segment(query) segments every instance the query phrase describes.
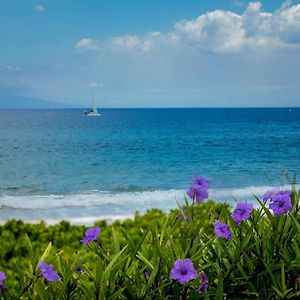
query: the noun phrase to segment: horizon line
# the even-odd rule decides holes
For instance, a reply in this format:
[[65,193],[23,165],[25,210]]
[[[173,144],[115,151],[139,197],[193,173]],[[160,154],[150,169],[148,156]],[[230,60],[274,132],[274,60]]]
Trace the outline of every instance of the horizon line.
[[[300,108],[300,106],[217,106],[213,107],[209,106],[203,106],[201,107],[106,107],[98,108],[99,110],[128,109],[260,109],[279,108],[296,109]],[[81,109],[84,110],[88,108],[84,107],[56,107],[48,108],[42,107],[44,108],[34,107],[28,107],[20,108],[22,107],[8,108],[1,108],[0,106],[0,110],[77,110]]]

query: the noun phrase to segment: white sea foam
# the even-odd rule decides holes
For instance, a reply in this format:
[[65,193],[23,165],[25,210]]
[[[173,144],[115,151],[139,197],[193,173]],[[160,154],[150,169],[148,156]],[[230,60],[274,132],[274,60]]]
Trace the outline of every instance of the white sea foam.
[[253,195],[260,197],[267,191],[273,188],[275,188],[271,186],[247,186],[249,187],[239,188],[230,188],[218,189],[212,190],[210,194],[212,198],[217,200],[219,201],[223,199],[230,200],[243,200],[243,198],[248,198],[246,199],[252,198],[254,199]]
[[[137,192],[111,193],[104,191],[99,191],[95,190],[91,192],[61,195],[35,195],[13,196],[4,196],[0,197],[0,207],[7,207],[19,209],[44,209],[72,207],[86,207],[108,205],[116,206],[131,205],[146,206],[159,207],[163,206],[167,203],[176,203],[176,199],[183,199],[186,190],[173,190],[161,190]],[[250,187],[238,188],[234,188],[214,189],[210,190],[210,198],[219,201],[231,199],[251,198],[253,194],[259,196],[263,195],[268,190],[273,188],[270,186],[248,186]]]
[[[109,221],[122,220],[133,216],[134,212],[138,211],[142,213],[151,208],[159,208],[165,211],[177,207],[176,200],[182,203],[185,195],[185,190],[171,190],[161,190],[137,192],[132,192],[114,193],[103,191],[95,191],[63,195],[44,195],[4,196],[0,197],[0,223],[8,219],[22,219],[28,222],[37,222],[42,219],[51,224],[58,222],[63,219],[75,224],[91,224],[98,220],[104,219]],[[240,200],[256,201],[253,195],[260,197],[268,190],[273,187],[268,186],[251,186],[242,188],[234,188],[214,189],[210,190],[210,198],[219,201],[225,201],[229,203],[233,203]]]
[[36,195],[32,196],[28,195],[24,196],[4,196],[0,197],[0,205],[2,206],[18,209],[47,209],[71,207],[81,207],[102,206],[106,205],[117,206],[143,206],[161,207],[165,203],[171,202],[175,203],[175,199],[184,195],[184,190],[157,190],[155,191],[134,192],[118,193],[112,193],[100,191],[94,191],[90,193],[82,193],[62,195],[48,195],[44,196]]
[[[110,224],[117,220],[120,221],[124,221],[128,219],[132,219],[134,218],[134,214],[130,214],[126,215],[109,215],[103,216],[77,217],[65,218],[64,221],[67,221],[75,225],[92,225],[97,221],[105,220],[106,222]],[[47,225],[53,225],[58,223],[62,220],[53,218],[49,218],[45,220],[44,220]],[[39,219],[32,219],[26,222],[29,223],[36,224],[41,222],[41,220]]]

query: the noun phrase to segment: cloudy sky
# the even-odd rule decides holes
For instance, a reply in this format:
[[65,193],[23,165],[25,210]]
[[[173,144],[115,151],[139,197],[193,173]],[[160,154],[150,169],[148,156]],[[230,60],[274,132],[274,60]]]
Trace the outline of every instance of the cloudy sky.
[[259,2],[250,2],[235,0],[91,0],[87,1],[79,0],[0,0],[0,108],[2,100],[17,97],[25,100],[33,98],[75,105],[81,107],[90,105],[92,92],[100,107],[205,107],[300,106],[300,1],[289,1],[267,0]]

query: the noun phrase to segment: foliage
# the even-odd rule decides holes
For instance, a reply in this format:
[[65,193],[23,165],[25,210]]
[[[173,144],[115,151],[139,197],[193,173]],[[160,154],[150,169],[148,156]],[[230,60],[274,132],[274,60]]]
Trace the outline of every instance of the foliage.
[[[83,226],[74,226],[65,221],[53,226],[47,226],[42,222],[38,224],[27,224],[20,221],[10,221],[0,227],[0,269],[6,276],[4,283],[7,289],[0,291],[0,299],[200,299],[294,299],[300,297],[300,238],[299,193],[293,188],[291,198],[293,206],[291,210],[281,216],[274,215],[269,211],[267,202],[257,198],[258,208],[254,209],[249,218],[238,224],[231,218],[232,207],[211,201],[190,204],[186,199],[183,207],[166,214],[157,209],[149,211],[143,216],[136,214],[134,219],[108,224],[104,221],[94,224],[101,228],[100,240],[89,243],[86,248],[80,243],[87,228]],[[198,272],[204,272],[208,279],[208,292],[197,291],[201,284],[201,276],[183,285],[169,277],[176,260],[189,258]],[[50,282],[40,276],[39,261],[45,261],[56,269],[60,277],[59,282]],[[232,238],[228,240],[215,236],[213,223],[217,220],[229,225]]]

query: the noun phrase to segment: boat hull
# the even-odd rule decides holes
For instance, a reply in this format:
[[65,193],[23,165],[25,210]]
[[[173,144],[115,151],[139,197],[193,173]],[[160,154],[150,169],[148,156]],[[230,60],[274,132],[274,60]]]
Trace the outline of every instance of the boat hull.
[[87,117],[94,117],[101,116],[101,114],[97,113],[91,113],[84,115]]

